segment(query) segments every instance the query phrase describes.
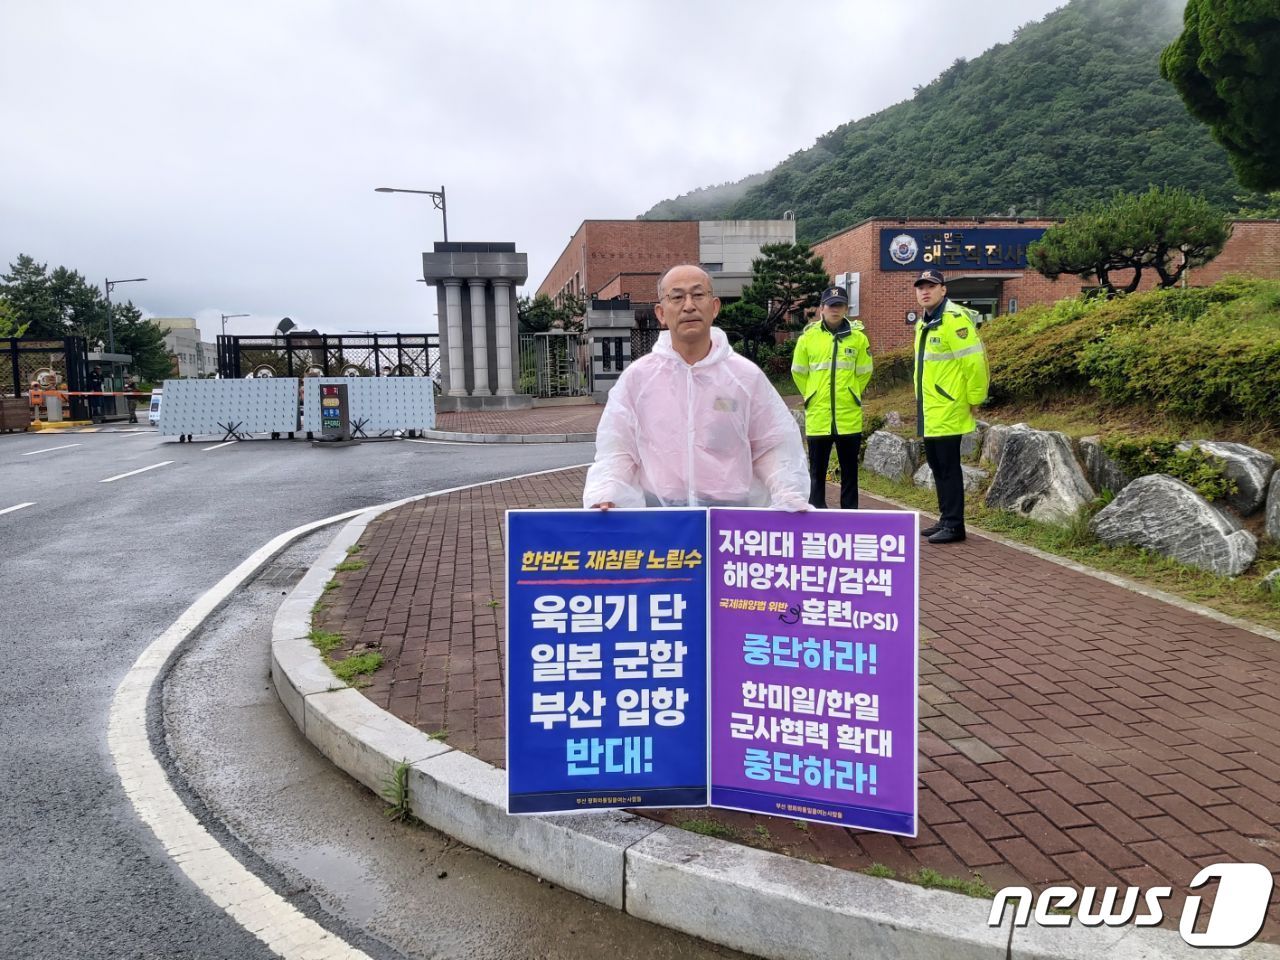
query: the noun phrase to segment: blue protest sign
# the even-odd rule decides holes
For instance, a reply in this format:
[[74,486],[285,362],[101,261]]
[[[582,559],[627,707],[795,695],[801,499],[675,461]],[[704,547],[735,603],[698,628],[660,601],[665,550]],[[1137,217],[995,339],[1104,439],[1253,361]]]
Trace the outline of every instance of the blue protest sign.
[[508,807],[510,813],[576,812],[615,807],[703,806],[707,801],[707,612],[706,514],[705,510],[511,511],[507,513],[507,617],[506,672]]

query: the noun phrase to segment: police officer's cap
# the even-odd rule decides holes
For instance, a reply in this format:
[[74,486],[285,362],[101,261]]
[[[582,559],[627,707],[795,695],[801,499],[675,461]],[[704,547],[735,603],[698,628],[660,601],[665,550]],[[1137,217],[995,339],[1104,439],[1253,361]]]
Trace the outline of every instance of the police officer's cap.
[[945,285],[944,277],[940,271],[931,269],[923,271],[919,277],[915,280],[913,285],[917,287],[927,283],[941,285]]
[[837,303],[848,304],[848,297],[844,289],[839,286],[831,286],[824,290],[821,299],[821,304],[824,306]]

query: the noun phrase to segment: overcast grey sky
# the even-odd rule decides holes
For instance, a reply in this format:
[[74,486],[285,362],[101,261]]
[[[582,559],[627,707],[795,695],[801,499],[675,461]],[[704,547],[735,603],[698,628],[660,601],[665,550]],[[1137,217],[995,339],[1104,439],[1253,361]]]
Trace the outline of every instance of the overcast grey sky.
[[218,333],[220,312],[253,314],[228,323],[228,333],[268,332],[283,315],[322,331],[436,329],[435,300],[421,282],[420,252],[442,238],[440,216],[427,197],[373,193],[375,186],[446,190],[452,241],[514,241],[529,257],[529,292],[540,281],[582,219],[632,218],[663,198],[768,169],[834,127],[907,98],[959,56],[973,57],[1061,4],[1061,0],[986,0],[979,8],[934,0],[901,3],[755,0],[487,3],[368,0],[364,2],[244,2],[2,0],[0,27],[0,267],[22,254],[82,271],[90,281],[145,276],[149,282],[116,288],[151,315],[198,317],[206,340]]

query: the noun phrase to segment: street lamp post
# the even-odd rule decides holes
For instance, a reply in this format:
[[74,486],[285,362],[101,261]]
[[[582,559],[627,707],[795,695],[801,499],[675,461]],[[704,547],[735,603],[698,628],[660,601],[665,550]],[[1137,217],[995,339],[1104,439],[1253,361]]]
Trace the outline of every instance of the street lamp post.
[[239,314],[221,314],[221,318],[222,336],[226,337],[226,321],[229,319],[247,317],[251,314],[243,313]]
[[132,282],[145,282],[148,278],[130,278],[132,279],[115,280],[105,279],[104,283],[108,317],[109,333],[109,352],[115,353],[113,314],[111,302],[111,291],[116,284]]
[[442,212],[444,242],[448,243],[447,217],[445,187],[442,185],[439,191],[429,190],[421,190],[381,187],[375,188],[375,192],[386,193],[407,193],[431,196],[433,202],[433,206]]

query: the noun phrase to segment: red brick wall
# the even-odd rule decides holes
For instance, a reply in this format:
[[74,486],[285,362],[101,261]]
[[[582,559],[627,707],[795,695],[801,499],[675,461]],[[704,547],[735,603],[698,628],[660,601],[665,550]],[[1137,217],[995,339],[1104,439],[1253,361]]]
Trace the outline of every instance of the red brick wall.
[[[846,272],[860,272],[860,313],[874,352],[882,353],[911,344],[912,330],[905,324],[905,313],[916,308],[913,284],[916,274],[909,271],[880,271],[878,241],[881,228],[896,225],[916,229],[947,226],[958,228],[981,226],[973,220],[899,220],[886,218],[870,220],[814,244],[830,275]],[[1280,220],[1238,222],[1222,254],[1211,263],[1189,272],[1189,285],[1208,285],[1231,273],[1249,273],[1268,278],[1280,278]],[[1029,269],[1017,271],[980,271],[984,274],[1006,276],[998,309],[1001,314],[1007,313],[1010,298],[1018,300],[1019,310],[1033,304],[1050,304],[1079,293],[1083,288],[1094,285],[1092,280],[1068,275],[1052,281]],[[1158,284],[1158,276],[1152,271],[1145,271],[1139,289],[1151,289]],[[1054,220],[1027,220],[1024,226],[1051,226]],[[1113,276],[1113,281],[1123,286],[1129,275],[1125,271]],[[989,219],[980,225],[1011,225],[1011,221]]]
[[[697,221],[585,221],[537,290],[554,297],[576,273],[580,273],[583,293],[600,295],[603,287],[620,274],[660,274],[678,263],[697,263],[699,255],[699,226]],[[650,303],[655,295],[649,293],[640,299]]]
[[611,299],[625,294],[633,303],[656,303],[656,285],[662,274],[656,271],[651,273],[625,273],[617,275],[603,285],[595,295],[601,299]]

